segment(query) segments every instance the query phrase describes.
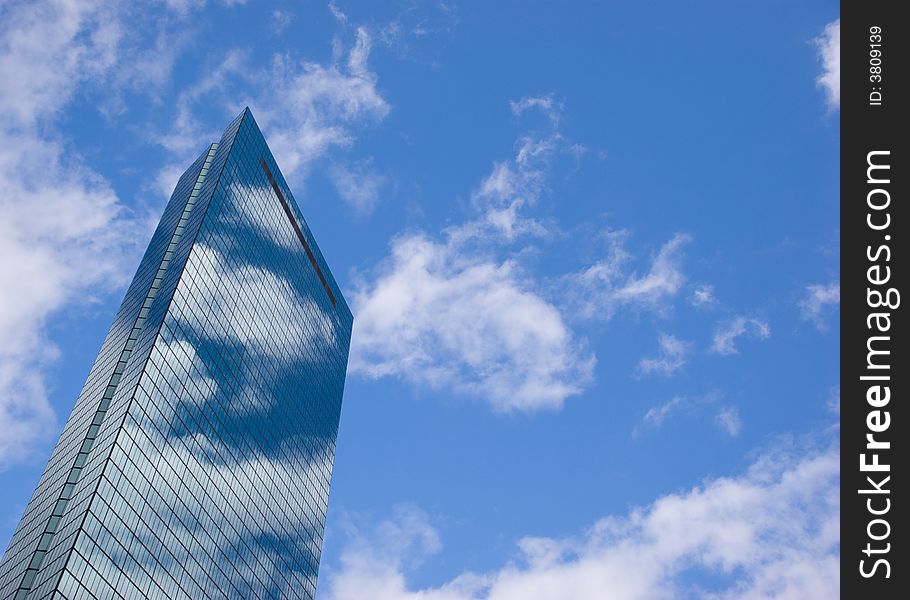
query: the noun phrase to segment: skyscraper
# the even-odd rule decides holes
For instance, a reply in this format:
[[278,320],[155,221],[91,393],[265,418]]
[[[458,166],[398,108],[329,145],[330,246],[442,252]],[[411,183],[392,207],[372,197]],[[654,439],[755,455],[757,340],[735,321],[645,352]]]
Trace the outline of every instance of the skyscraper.
[[180,178],[34,494],[0,564],[0,598],[203,598],[314,597],[353,317],[251,113],[247,108]]

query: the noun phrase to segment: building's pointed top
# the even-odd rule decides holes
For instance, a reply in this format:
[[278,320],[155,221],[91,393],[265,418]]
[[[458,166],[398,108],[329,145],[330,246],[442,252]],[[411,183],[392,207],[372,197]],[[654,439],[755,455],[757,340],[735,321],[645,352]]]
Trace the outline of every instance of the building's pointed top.
[[238,117],[239,122],[252,121],[258,129],[258,124],[253,116],[251,108],[247,104],[244,108]]

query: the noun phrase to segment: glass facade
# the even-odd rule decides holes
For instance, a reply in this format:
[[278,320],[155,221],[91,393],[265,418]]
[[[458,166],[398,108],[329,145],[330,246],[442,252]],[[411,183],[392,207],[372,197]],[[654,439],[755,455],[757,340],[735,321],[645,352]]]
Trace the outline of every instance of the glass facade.
[[228,127],[221,140],[205,151],[181,177],[27,509],[0,564],[0,598],[314,598],[352,323],[351,314],[248,108]]

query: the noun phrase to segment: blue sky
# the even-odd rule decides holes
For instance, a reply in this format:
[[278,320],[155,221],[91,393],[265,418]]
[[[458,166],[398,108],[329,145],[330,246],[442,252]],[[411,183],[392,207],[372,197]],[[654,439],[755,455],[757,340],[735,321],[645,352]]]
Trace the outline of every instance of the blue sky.
[[354,339],[341,423],[319,589],[322,598],[423,599],[736,597],[827,598],[838,591],[839,7],[838,2],[678,2],[580,4],[571,10],[562,3],[275,3],[184,1],[137,7],[113,2],[11,2],[0,8],[0,427],[0,541],[5,549],[179,173],[246,104],[250,106],[355,314]]

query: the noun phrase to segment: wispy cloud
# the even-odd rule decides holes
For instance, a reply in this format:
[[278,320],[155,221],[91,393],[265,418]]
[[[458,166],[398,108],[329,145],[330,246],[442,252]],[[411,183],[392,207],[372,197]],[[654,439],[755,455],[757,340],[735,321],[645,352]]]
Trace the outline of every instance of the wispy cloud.
[[650,408],[643,418],[643,422],[654,427],[660,427],[668,416],[683,405],[684,401],[682,397],[676,396],[666,403]]
[[519,116],[531,110],[538,110],[544,114],[551,122],[554,127],[558,127],[559,123],[559,119],[562,111],[562,106],[554,100],[552,96],[529,96],[516,101],[510,102],[510,107],[513,114]]
[[696,286],[693,290],[691,300],[692,305],[699,308],[712,308],[717,302],[715,295],[713,286],[706,284],[702,284]]
[[[289,54],[274,54],[270,68],[263,69],[250,62],[247,52],[236,48],[225,51],[217,65],[206,70],[205,75],[181,91],[177,103],[177,116],[165,133],[151,136],[182,163],[199,151],[199,140],[218,139],[222,122],[210,126],[203,124],[199,107],[204,103],[208,109],[213,104],[224,106],[227,112],[237,114],[246,103],[251,106],[286,176],[301,181],[313,161],[326,155],[332,148],[348,148],[355,140],[354,129],[359,126],[380,121],[389,113],[390,107],[376,88],[377,78],[368,66],[373,41],[367,28],[359,26],[354,32],[354,41],[346,53],[341,51],[329,65],[300,60]],[[173,172],[173,164],[164,169]]]
[[637,438],[648,429],[655,430],[661,428],[670,417],[678,418],[681,413],[698,419],[700,423],[704,423],[707,414],[711,415],[710,422],[726,435],[732,437],[738,436],[743,424],[737,407],[730,405],[718,405],[723,396],[715,391],[698,396],[675,396],[670,400],[661,404],[657,404],[648,409],[640,421],[632,430],[632,437]]
[[760,319],[738,316],[718,327],[715,332],[711,348],[712,352],[724,355],[738,354],[735,344],[737,337],[746,336],[761,339],[769,339],[771,332],[768,323]]
[[[580,534],[567,538],[525,537],[518,542],[519,560],[485,573],[465,572],[439,586],[418,588],[408,584],[408,556],[421,551],[426,559],[439,549],[438,536],[428,534],[429,518],[411,513],[385,521],[382,527],[394,532],[395,544],[386,544],[384,535],[364,535],[357,530],[342,555],[341,568],[327,574],[326,596],[330,600],[359,600],[367,589],[376,600],[539,600],[554,598],[636,600],[683,597],[750,598],[831,598],[839,596],[839,454],[836,448],[778,448],[763,453],[743,475],[710,480],[687,491],[661,496],[649,505],[632,509],[626,515],[605,517]],[[695,585],[689,575],[697,571],[718,575],[708,588]]]
[[659,353],[657,357],[645,357],[640,360],[638,366],[638,372],[644,375],[655,374],[669,376],[680,370],[686,363],[688,354],[692,346],[690,342],[681,341],[674,336],[667,334],[661,334],[658,340],[659,344]]
[[806,287],[806,294],[799,304],[803,320],[812,321],[820,332],[828,329],[827,316],[839,307],[840,297],[840,290],[839,281],[825,285],[814,284]]
[[348,147],[353,141],[352,126],[381,120],[390,112],[390,107],[376,88],[377,76],[367,67],[373,41],[366,27],[359,27],[356,31],[356,38],[344,64],[323,65],[311,62],[300,62],[284,55],[276,55],[268,79],[268,94],[251,101],[258,118],[264,125],[271,146],[276,156],[281,156],[281,169],[289,175],[302,174],[309,163],[333,147]]
[[609,249],[606,257],[580,272],[569,275],[567,284],[578,305],[579,313],[588,318],[609,319],[622,307],[660,312],[666,310],[668,301],[677,295],[686,280],[681,265],[683,256],[682,248],[693,239],[687,234],[678,233],[663,245],[651,260],[648,270],[644,274],[626,273],[626,265],[631,258],[624,245],[627,234],[623,232],[608,232]]
[[377,42],[390,50],[400,59],[425,64],[435,64],[434,56],[438,54],[440,46],[452,38],[459,22],[459,10],[456,4],[448,2],[412,2],[402,5],[398,13],[389,21],[375,28]]
[[281,35],[294,20],[294,14],[287,10],[276,9],[272,11],[271,18],[272,30],[277,35]]
[[731,437],[736,437],[742,429],[742,421],[737,408],[732,406],[726,406],[721,408],[715,416],[715,421],[719,428],[726,434]]
[[492,237],[511,242],[522,236],[548,237],[549,232],[545,224],[525,215],[526,210],[537,205],[543,195],[552,163],[556,155],[566,151],[568,147],[557,130],[553,129],[541,135],[522,135],[517,142],[515,155],[511,159],[495,162],[491,171],[471,194],[472,206],[481,213],[480,217],[450,228],[449,233],[453,238]]
[[822,63],[822,73],[817,77],[816,84],[824,89],[828,106],[831,111],[839,110],[840,104],[840,18],[826,25],[822,34],[814,40],[818,55]]
[[[231,85],[233,77],[250,71],[246,52],[233,49],[227,51],[216,66],[206,70],[205,75],[182,90],[177,99],[176,115],[164,133],[154,133],[151,139],[166,149],[177,161],[174,166],[165,169],[173,169],[183,165],[191,158],[198,154],[200,147],[205,145],[204,140],[220,139],[220,132],[217,128],[205,128],[194,112],[196,104],[224,92]],[[165,194],[169,196],[176,181],[176,177]]]
[[368,216],[374,209],[379,199],[380,191],[386,182],[386,177],[373,170],[370,161],[347,165],[341,164],[334,164],[329,171],[329,177],[342,200],[348,204],[358,216]]
[[328,3],[328,9],[333,16],[340,24],[345,25],[348,23],[348,17],[333,0]]
[[493,206],[498,207],[509,205],[517,200],[534,204],[540,197],[546,181],[546,173],[552,158],[561,148],[562,137],[555,131],[544,136],[524,136],[518,140],[516,155],[511,160],[496,162],[490,174],[482,180],[479,186],[471,196],[475,206],[482,208]]

